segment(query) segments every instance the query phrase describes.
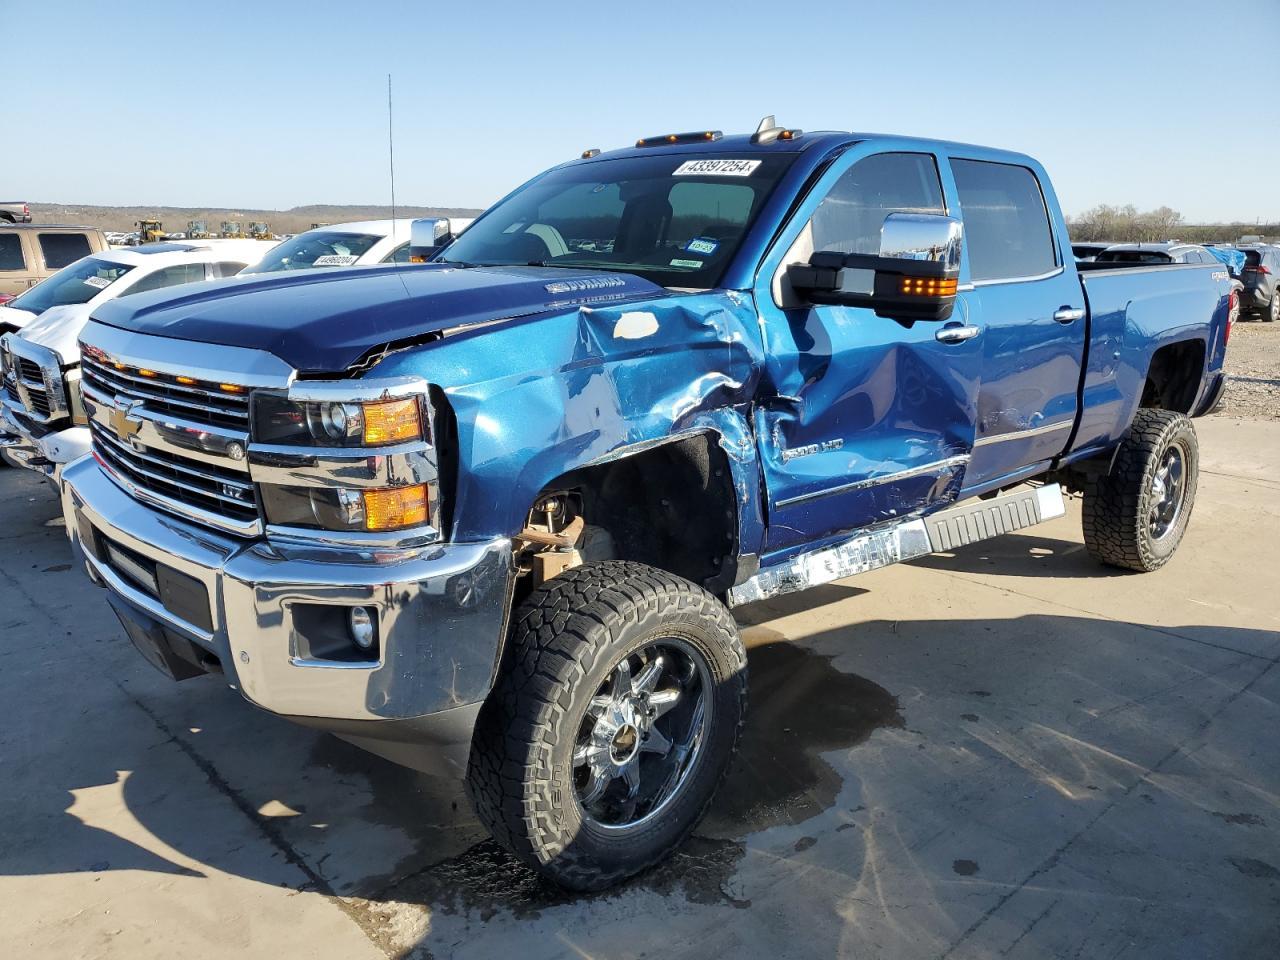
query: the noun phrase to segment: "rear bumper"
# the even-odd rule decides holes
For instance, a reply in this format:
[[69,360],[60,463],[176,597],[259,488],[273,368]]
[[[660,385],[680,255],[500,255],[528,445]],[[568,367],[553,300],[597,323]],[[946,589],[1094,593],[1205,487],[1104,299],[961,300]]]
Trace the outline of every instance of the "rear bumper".
[[1245,310],[1262,310],[1270,305],[1271,293],[1262,287],[1245,287],[1240,293],[1241,308]]
[[[68,535],[87,570],[143,632],[150,630],[183,660],[219,670],[246,699],[264,709],[333,732],[410,765],[430,769],[433,747],[440,747],[442,762],[454,773],[458,754],[470,739],[470,724],[492,685],[501,649],[512,579],[510,541],[441,545],[411,551],[349,550],[285,547],[218,534],[138,504],[107,477],[92,458],[82,459],[63,471],[63,503]],[[356,604],[373,612],[378,634],[376,651],[364,655],[345,639],[346,614]],[[135,645],[144,646],[126,623]]]

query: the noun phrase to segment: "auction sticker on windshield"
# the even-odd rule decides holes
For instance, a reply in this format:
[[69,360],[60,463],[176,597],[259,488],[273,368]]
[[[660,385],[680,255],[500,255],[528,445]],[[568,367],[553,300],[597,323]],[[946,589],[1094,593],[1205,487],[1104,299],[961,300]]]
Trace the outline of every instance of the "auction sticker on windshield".
[[95,276],[91,276],[84,279],[83,283],[97,289],[104,289],[110,285],[111,281],[105,278]]
[[352,255],[323,255],[315,258],[312,265],[318,267],[325,266],[343,266],[355,264],[359,257]]
[[762,161],[758,160],[728,159],[687,160],[673,172],[672,176],[700,175],[748,177],[759,167]]

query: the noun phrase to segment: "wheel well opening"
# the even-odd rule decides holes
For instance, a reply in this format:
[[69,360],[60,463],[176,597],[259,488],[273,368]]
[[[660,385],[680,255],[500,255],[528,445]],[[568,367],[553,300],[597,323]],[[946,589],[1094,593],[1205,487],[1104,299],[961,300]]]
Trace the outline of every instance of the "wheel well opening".
[[1153,356],[1148,371],[1140,403],[1140,407],[1164,409],[1189,414],[1198,392],[1203,374],[1205,355],[1205,346],[1202,340],[1188,340],[1160,347]]
[[719,594],[731,588],[736,576],[737,540],[737,502],[729,461],[714,434],[704,433],[657,446],[611,462],[568,472],[546,486],[534,504],[553,496],[565,503],[570,514],[582,517],[585,525],[579,549],[583,562],[611,559],[635,561],[674,573]]

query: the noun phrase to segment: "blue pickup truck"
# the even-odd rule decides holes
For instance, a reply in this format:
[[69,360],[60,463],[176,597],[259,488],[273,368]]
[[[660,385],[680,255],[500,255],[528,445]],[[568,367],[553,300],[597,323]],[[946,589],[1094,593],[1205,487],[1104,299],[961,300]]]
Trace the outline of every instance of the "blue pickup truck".
[[1063,491],[1083,494],[1084,542],[1100,562],[1140,572],[1161,567],[1181,541],[1195,500],[1198,454],[1192,419],[1219,399],[1232,287],[1220,265],[1076,264],[1049,178],[1033,158],[1000,150],[913,138],[793,130],[766,120],[754,135],[670,134],[562,164],[514,190],[456,238],[430,235],[431,262],[232,279],[115,301],[100,308],[83,334],[82,393],[94,450],[63,473],[67,534],[142,654],[176,680],[217,673],[254,705],[341,736],[400,763],[467,777],[479,818],[516,855],[567,888],[598,889],[657,862],[686,836],[710,802],[743,730],[748,662],[730,608],[1023,528],[1064,513]]

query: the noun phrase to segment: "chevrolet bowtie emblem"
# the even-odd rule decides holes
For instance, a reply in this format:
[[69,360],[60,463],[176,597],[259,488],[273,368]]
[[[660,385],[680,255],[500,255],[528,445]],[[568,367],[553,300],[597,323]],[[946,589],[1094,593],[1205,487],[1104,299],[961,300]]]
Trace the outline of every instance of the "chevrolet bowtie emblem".
[[127,440],[137,434],[141,427],[141,419],[134,418],[133,413],[143,405],[141,400],[133,400],[122,407],[118,406],[112,408],[109,414],[109,422],[114,433],[122,440]]

